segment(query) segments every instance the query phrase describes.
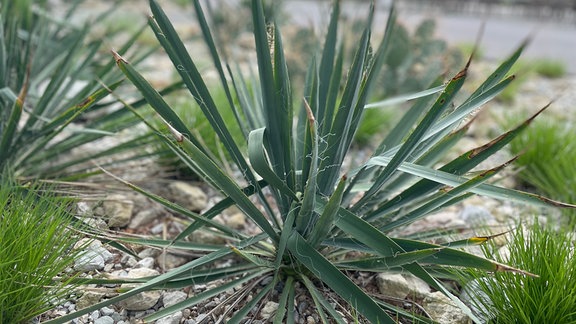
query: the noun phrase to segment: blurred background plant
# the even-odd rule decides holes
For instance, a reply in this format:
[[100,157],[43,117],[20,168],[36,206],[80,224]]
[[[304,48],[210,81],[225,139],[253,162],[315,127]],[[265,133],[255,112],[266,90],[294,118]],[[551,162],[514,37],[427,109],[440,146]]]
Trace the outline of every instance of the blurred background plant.
[[[169,102],[175,113],[188,125],[190,125],[190,129],[199,140],[213,160],[218,162],[220,166],[232,173],[230,166],[231,156],[225,149],[223,144],[196,102],[189,99],[183,91],[178,91],[166,97],[167,102]],[[163,175],[172,178],[181,179],[198,180],[198,176],[176,155],[170,147],[163,142],[155,140],[150,146],[158,159],[158,163],[163,167]],[[225,124],[230,127],[231,134],[235,138],[243,138],[244,134],[235,121],[235,117],[233,113],[230,109],[225,109],[228,103],[226,95],[221,87],[212,87],[212,91],[213,97]],[[164,128],[163,120],[153,119],[154,128]],[[153,136],[153,130],[149,133]]]
[[[569,207],[536,195],[498,187],[487,182],[512,161],[487,169],[474,169],[501,149],[526,128],[541,111],[485,144],[480,145],[439,166],[446,153],[464,137],[470,125],[466,118],[500,93],[514,78],[506,75],[523,50],[524,43],[466,98],[459,99],[458,94],[466,79],[468,64],[445,84],[436,76],[429,91],[410,95],[413,103],[370,157],[365,159],[350,149],[368,101],[394,44],[395,13],[392,8],[382,40],[378,45],[371,45],[373,10],[371,6],[360,38],[356,38],[355,53],[350,65],[345,65],[347,52],[340,47],[339,2],[335,2],[323,44],[309,65],[302,91],[304,99],[295,102],[279,25],[267,23],[261,1],[253,0],[251,6],[258,74],[258,83],[225,69],[200,2],[192,3],[218,79],[228,102],[220,107],[209,82],[214,78],[201,73],[167,16],[156,1],[150,0],[151,12],[150,25],[189,92],[188,100],[194,99],[229,155],[237,176],[231,176],[192,128],[123,56],[114,53],[117,65],[165,122],[158,128],[137,110],[132,110],[191,170],[223,197],[211,208],[198,214],[121,179],[117,179],[138,192],[188,218],[187,227],[175,237],[166,239],[115,237],[118,242],[192,251],[199,257],[154,278],[109,281],[95,278],[99,284],[140,283],[137,287],[77,312],[50,321],[60,323],[153,289],[179,288],[205,283],[208,289],[146,317],[143,321],[152,321],[202,302],[223,292],[231,291],[210,313],[232,323],[259,316],[250,312],[272,300],[279,305],[273,319],[276,323],[294,322],[295,292],[305,290],[322,321],[352,319],[351,308],[367,322],[394,323],[399,317],[422,323],[431,321],[399,304],[370,293],[350,274],[362,272],[377,273],[386,271],[411,273],[445,296],[475,320],[474,315],[438,280],[447,276],[449,267],[470,267],[488,271],[521,272],[515,268],[461,251],[459,247],[485,242],[487,238],[451,241],[440,231],[436,233],[446,243],[442,245],[427,243],[417,233],[405,238],[404,227],[442,208],[456,204],[475,194],[540,206],[555,205]],[[243,230],[224,225],[213,218],[230,206],[236,206],[249,220]],[[226,243],[190,242],[191,238],[202,232],[210,233]],[[234,116],[235,127],[227,123],[220,109],[229,109]],[[240,139],[233,135],[233,127],[242,130]]]
[[[54,13],[46,1],[2,1],[0,5],[2,31],[0,40],[1,56],[0,65],[0,169],[9,171],[16,179],[35,178],[44,178],[85,177],[95,168],[89,161],[124,152],[126,161],[148,153],[136,149],[148,143],[150,138],[133,132],[125,137],[129,143],[112,143],[100,140],[120,133],[139,122],[108,94],[119,87],[122,77],[114,67],[114,61],[109,58],[105,43],[119,35],[121,31],[109,32],[106,37],[95,36],[90,33],[96,29],[94,22],[104,19],[110,12],[104,12],[93,20],[83,21],[76,25],[71,18],[81,0],[76,0],[67,7],[67,11]],[[130,35],[122,35],[125,42],[118,50],[125,53],[134,53],[134,63],[138,63],[156,48],[137,49],[133,46],[144,28]],[[144,101],[132,100],[133,107],[144,106]]]
[[390,48],[375,95],[383,98],[396,95],[424,90],[439,76],[444,74],[451,75],[457,72],[458,67],[462,66],[464,59],[462,52],[456,48],[452,48],[443,40],[435,36],[436,22],[431,19],[426,19],[419,24],[412,35],[405,26],[399,23],[394,28],[394,32],[391,41],[396,45]]
[[524,84],[531,78],[535,76],[543,77],[551,79],[556,79],[565,76],[567,72],[566,66],[562,62],[546,59],[537,59],[533,60],[520,60],[513,71],[518,77],[516,82],[505,90],[501,94],[497,99],[506,104],[512,104]]
[[[576,144],[574,140],[576,133],[571,122],[563,121],[551,117],[538,120],[533,126],[527,129],[515,140],[511,143],[510,149],[513,154],[521,154],[516,163],[520,169],[518,176],[525,188],[561,201],[572,203],[576,203],[576,170],[574,166],[576,159]],[[576,224],[576,213],[568,208],[560,211],[564,216],[561,221],[573,228]],[[505,124],[509,125],[513,123],[513,118]]]
[[513,264],[531,273],[538,275],[538,277],[499,272],[488,274],[484,272],[472,271],[464,273],[465,297],[485,323],[576,323],[576,284],[574,277],[576,270],[576,260],[573,256],[574,252],[574,238],[573,233],[558,230],[544,224],[540,224],[535,220],[533,226],[521,225],[511,231],[510,242],[502,248],[491,243],[483,247],[486,257],[505,263]]
[[52,308],[68,298],[77,285],[71,282],[75,275],[72,269],[75,260],[81,256],[82,249],[74,249],[75,244],[79,241],[79,234],[72,230],[74,217],[70,211],[72,200],[59,197],[49,191],[54,188],[32,184],[23,187],[3,176],[0,185],[0,323],[28,323],[35,317]]

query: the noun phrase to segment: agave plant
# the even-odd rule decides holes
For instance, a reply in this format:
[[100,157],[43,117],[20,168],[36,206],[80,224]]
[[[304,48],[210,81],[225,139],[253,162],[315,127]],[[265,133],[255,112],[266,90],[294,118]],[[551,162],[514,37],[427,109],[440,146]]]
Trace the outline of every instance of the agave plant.
[[[50,13],[47,1],[2,1],[0,11],[0,169],[10,173],[19,178],[55,178],[86,172],[86,165],[82,166],[83,162],[129,149],[132,153],[136,144],[145,144],[150,138],[139,137],[124,145],[112,147],[106,151],[83,156],[71,154],[72,150],[135,125],[139,121],[125,109],[118,109],[113,113],[97,113],[112,108],[117,101],[104,99],[121,84],[122,75],[115,67],[114,61],[101,51],[105,39],[92,37],[93,20],[87,21],[85,25],[78,26],[70,22],[81,1],[75,0],[61,19]],[[128,42],[118,48],[123,54],[133,50],[135,42],[145,27],[129,36]],[[151,54],[151,50],[141,50],[136,62]],[[92,118],[83,120],[79,117],[86,112],[94,112]],[[104,19],[110,12],[103,12],[95,21]],[[143,106],[146,101],[132,102],[135,107]]]
[[[343,70],[344,56],[338,45],[339,2],[335,0],[322,51],[310,64],[302,101],[294,103],[278,25],[266,25],[261,1],[252,0],[254,34],[260,83],[257,100],[249,100],[247,81],[223,67],[199,1],[194,1],[195,12],[230,107],[217,107],[206,83],[165,13],[155,0],[150,0],[152,15],[149,23],[190,93],[219,137],[243,179],[233,179],[206,150],[201,142],[164,100],[124,57],[114,53],[118,66],[166,123],[166,128],[155,132],[193,171],[224,197],[215,206],[199,215],[127,182],[129,186],[190,219],[190,225],[173,240],[125,238],[121,240],[166,248],[191,250],[204,255],[154,278],[132,280],[142,285],[93,306],[52,321],[60,323],[150,289],[182,288],[189,285],[216,282],[223,283],[145,318],[149,322],[198,303],[233,287],[239,287],[229,299],[230,305],[221,316],[226,322],[237,323],[250,316],[251,309],[266,302],[275,287],[283,287],[277,299],[279,306],[274,323],[293,323],[295,288],[298,283],[307,289],[323,322],[344,322],[340,311],[320,290],[327,287],[370,323],[394,323],[396,316],[415,316],[361,289],[345,274],[352,272],[402,271],[411,273],[448,296],[470,314],[466,307],[441,284],[438,278],[446,267],[469,267],[490,271],[521,271],[512,267],[464,252],[459,247],[483,242],[487,238],[476,238],[439,245],[390,235],[406,225],[442,208],[458,203],[475,194],[533,204],[567,206],[535,195],[502,188],[486,183],[507,164],[486,170],[470,171],[503,147],[527,126],[535,116],[491,141],[447,162],[442,162],[446,152],[464,136],[470,124],[464,120],[514,80],[507,72],[520,55],[524,44],[506,60],[466,100],[455,99],[466,79],[468,65],[444,84],[434,84],[431,89],[404,97],[417,100],[368,160],[355,167],[346,167],[346,160],[354,154],[349,149],[363,113],[372,87],[389,49],[396,12],[392,9],[380,45],[371,46],[372,5],[349,72]],[[237,206],[260,230],[255,236],[216,222],[214,217],[230,206]],[[219,246],[191,242],[186,239],[198,231],[209,231],[225,239],[228,244]],[[220,109],[232,109],[240,128],[246,131],[243,138],[233,138],[222,118]],[[229,258],[237,261],[223,268],[217,265]],[[240,141],[247,141],[246,151],[241,150]],[[274,278],[256,285],[264,277]],[[130,282],[102,280],[94,282]]]

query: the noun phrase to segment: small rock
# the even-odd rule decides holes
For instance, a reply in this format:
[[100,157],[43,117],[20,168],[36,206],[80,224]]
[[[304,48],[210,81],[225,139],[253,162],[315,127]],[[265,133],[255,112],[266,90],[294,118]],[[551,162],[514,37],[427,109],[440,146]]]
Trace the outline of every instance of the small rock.
[[165,225],[164,223],[159,223],[155,225],[150,229],[150,233],[155,234],[160,234],[164,231]]
[[380,293],[384,295],[403,299],[409,296],[420,299],[427,295],[430,291],[429,286],[422,280],[412,275],[408,274],[384,273],[379,273],[376,280]]
[[100,314],[104,316],[109,316],[113,314],[115,312],[114,309],[112,309],[108,307],[104,307],[100,309]]
[[108,316],[104,316],[100,318],[99,318],[94,321],[94,324],[114,324],[114,319],[112,317]]
[[147,248],[138,253],[138,257],[142,259],[146,258],[147,257],[151,257],[155,258],[156,257],[160,254],[160,250],[152,248]]
[[128,228],[133,229],[139,228],[149,224],[156,219],[161,216],[161,210],[160,210],[156,208],[151,208],[153,209],[148,209],[142,210],[135,214],[130,221]]
[[100,316],[100,312],[98,311],[93,311],[90,316],[91,319],[94,320],[98,319]]
[[260,314],[261,318],[265,319],[269,319],[272,318],[278,309],[279,304],[275,302],[271,301],[268,301],[264,306],[261,311]]
[[81,297],[76,301],[76,308],[81,309],[94,305],[100,302],[102,298],[104,298],[105,294],[103,293],[91,291],[85,291]]
[[461,219],[469,225],[475,226],[492,224],[497,222],[494,216],[490,212],[490,211],[485,208],[480,206],[470,205],[466,205],[462,210],[459,216]]
[[236,229],[240,229],[244,227],[246,223],[246,219],[245,215],[241,212],[239,212],[226,217],[226,225],[227,225],[232,228]]
[[[161,296],[161,292],[156,290],[149,290],[128,298],[118,303],[120,306],[128,310],[137,311],[142,311],[147,310],[151,308],[157,303]],[[146,277],[155,276],[159,275],[159,272],[155,270],[146,268],[136,268],[128,271],[128,278],[141,278]],[[134,285],[126,284],[121,285],[122,288],[134,287]]]
[[207,197],[203,190],[196,186],[191,185],[188,183],[180,181],[176,181],[169,184],[168,187],[171,196],[177,204],[178,204],[193,211],[200,211],[207,207]]
[[99,218],[85,217],[80,217],[81,221],[90,227],[93,228],[104,230],[108,230],[109,229],[108,225],[103,219]]
[[468,324],[472,322],[469,318],[459,307],[454,304],[452,300],[440,292],[434,292],[425,297],[422,303],[422,306],[434,321],[445,324]]
[[97,240],[83,239],[76,243],[74,248],[81,248],[85,249],[85,250],[78,259],[75,260],[74,269],[78,271],[87,271],[100,270],[104,268],[105,264],[113,259],[114,255],[102,246],[102,243]]
[[104,269],[104,272],[109,272],[113,269],[114,265],[113,263],[107,263],[109,264],[105,264],[103,271]]
[[156,259],[157,262],[161,269],[165,271],[168,270],[175,268],[181,265],[186,263],[188,260],[185,258],[177,256],[174,255],[166,252],[162,252]]
[[163,294],[163,303],[164,307],[169,307],[185,300],[188,296],[187,294],[181,291],[168,291]]
[[156,324],[179,324],[182,318],[182,313],[183,312],[179,311],[175,313],[162,318],[157,320],[155,323]]
[[123,195],[114,194],[109,196],[104,200],[103,205],[104,215],[108,220],[108,227],[123,227],[127,225],[130,221],[132,214],[133,206],[133,202]]
[[132,268],[137,266],[138,262],[134,256],[126,254],[122,257],[121,262],[121,263],[127,266]]
[[152,269],[154,268],[155,260],[153,257],[146,257],[137,262],[136,267],[139,268],[148,268]]

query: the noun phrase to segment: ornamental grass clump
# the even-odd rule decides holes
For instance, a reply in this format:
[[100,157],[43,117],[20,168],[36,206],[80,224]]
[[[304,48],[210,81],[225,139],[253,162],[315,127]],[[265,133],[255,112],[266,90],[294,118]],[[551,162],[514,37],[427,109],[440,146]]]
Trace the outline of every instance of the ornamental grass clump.
[[0,189],[0,323],[26,323],[68,298],[75,286],[66,270],[72,267],[75,259],[81,255],[81,250],[73,250],[74,244],[80,240],[77,233],[69,229],[73,223],[73,216],[69,211],[71,201],[46,192],[39,186],[22,187],[3,178]]
[[510,253],[502,254],[493,249],[485,248],[485,254],[489,257],[504,262],[508,262],[539,276],[536,277],[519,276],[500,272],[490,275],[478,272],[472,272],[470,277],[475,279],[468,292],[472,303],[486,320],[491,323],[576,323],[576,283],[574,276],[576,272],[576,258],[574,258],[574,237],[571,233],[559,232],[545,225],[536,223],[532,226],[520,226],[512,232],[511,239],[507,246]]
[[[113,53],[119,68],[141,93],[165,122],[165,126],[154,130],[160,140],[170,147],[188,167],[223,197],[211,209],[198,214],[129,183],[125,184],[189,219],[189,224],[177,237],[167,240],[120,237],[120,241],[191,251],[200,256],[185,264],[153,278],[131,280],[142,284],[135,288],[83,310],[57,319],[52,323],[60,323],[151,289],[183,288],[204,283],[208,289],[142,319],[150,322],[227,292],[227,298],[207,314],[229,323],[238,323],[259,317],[252,309],[259,309],[271,300],[279,304],[271,320],[275,323],[294,323],[296,287],[305,287],[322,322],[353,320],[350,309],[363,321],[374,323],[395,323],[398,318],[410,318],[412,322],[431,321],[367,292],[351,280],[350,274],[394,271],[411,273],[446,295],[474,319],[474,315],[439,280],[450,267],[471,267],[486,271],[521,271],[512,267],[461,251],[459,247],[484,242],[485,238],[473,238],[439,245],[402,237],[402,227],[445,207],[458,203],[475,194],[539,205],[564,205],[536,195],[493,186],[488,181],[509,163],[484,170],[472,170],[514,138],[535,116],[489,142],[467,152],[445,164],[440,164],[446,152],[464,136],[470,124],[465,120],[506,87],[515,77],[505,75],[521,53],[524,44],[499,66],[469,97],[455,99],[466,79],[468,65],[446,82],[435,81],[429,89],[403,97],[414,99],[413,104],[367,161],[356,161],[350,147],[376,79],[391,46],[390,37],[395,21],[395,12],[392,8],[382,40],[374,46],[371,40],[374,7],[370,7],[364,29],[356,44],[356,51],[348,72],[343,69],[344,57],[339,45],[339,2],[335,1],[322,49],[310,63],[302,98],[294,103],[279,26],[265,21],[261,0],[251,1],[260,86],[255,89],[259,100],[247,100],[247,82],[223,65],[199,1],[193,2],[200,27],[229,105],[217,106],[193,59],[156,0],[149,0],[152,13],[149,23],[190,94],[190,100],[195,100],[226,150],[241,179],[232,178],[209,153],[189,127],[129,62],[128,58]],[[227,226],[213,219],[231,205],[237,207],[256,228],[256,232],[248,233]],[[221,245],[192,242],[187,239],[205,230],[227,241]],[[222,117],[223,109],[231,109],[243,136],[233,136]],[[359,167],[347,167],[349,159]],[[370,105],[375,107],[391,101]]]
[[[576,144],[574,140],[576,133],[571,122],[561,121],[551,118],[539,120],[531,127],[521,134],[510,146],[510,150],[515,154],[522,154],[516,163],[520,168],[519,177],[525,185],[533,188],[540,193],[559,200],[572,203],[576,203],[576,170],[573,165],[576,160]],[[562,210],[565,217],[561,220],[572,227],[576,226],[576,213],[573,209]]]

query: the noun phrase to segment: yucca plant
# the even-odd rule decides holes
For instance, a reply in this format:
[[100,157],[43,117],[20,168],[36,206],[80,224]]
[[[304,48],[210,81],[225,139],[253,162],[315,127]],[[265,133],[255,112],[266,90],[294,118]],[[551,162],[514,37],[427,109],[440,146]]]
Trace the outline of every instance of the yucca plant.
[[[122,76],[115,68],[114,62],[102,48],[106,39],[92,37],[91,32],[95,21],[87,21],[83,26],[72,25],[70,17],[75,13],[80,0],[73,1],[61,19],[51,13],[46,1],[3,1],[0,5],[0,169],[5,169],[18,178],[52,178],[84,173],[94,165],[85,166],[81,163],[100,157],[129,150],[135,155],[135,146],[146,143],[151,137],[132,137],[131,142],[87,155],[73,154],[73,150],[108,136],[112,136],[124,129],[134,126],[139,120],[122,108],[111,113],[117,100],[109,100],[109,93],[120,85]],[[135,51],[134,44],[144,28],[130,36],[128,41],[117,49],[124,53]],[[138,61],[152,53],[152,48],[138,51]],[[81,114],[92,111],[90,119],[81,119]],[[137,107],[143,106],[146,101],[132,102]],[[94,20],[104,19],[109,13],[105,12]],[[112,39],[115,35],[106,35]]]
[[[344,322],[341,301],[347,303],[346,309],[354,308],[359,320],[374,323],[394,323],[397,317],[413,317],[414,321],[431,322],[382,300],[357,286],[347,274],[359,272],[404,271],[412,273],[448,296],[474,318],[467,308],[438,281],[447,266],[471,267],[488,271],[519,271],[512,267],[463,252],[458,247],[487,240],[476,238],[439,245],[400,236],[402,227],[444,207],[458,203],[474,194],[541,205],[560,204],[539,196],[497,187],[486,182],[507,164],[470,173],[473,168],[499,150],[529,124],[535,116],[486,144],[467,152],[443,165],[436,165],[467,131],[469,124],[463,121],[514,80],[506,74],[523,49],[524,44],[506,60],[467,99],[455,99],[466,78],[468,65],[445,84],[435,83],[430,90],[408,96],[417,99],[412,107],[384,140],[368,161],[351,161],[359,167],[345,167],[354,154],[349,149],[373,85],[391,44],[389,40],[396,13],[392,9],[382,40],[378,46],[371,46],[371,30],[374,8],[370,7],[364,31],[358,40],[356,53],[349,71],[343,72],[343,54],[338,45],[339,2],[335,1],[322,51],[310,64],[302,102],[294,103],[284,57],[280,29],[274,24],[266,25],[261,1],[252,0],[253,22],[260,84],[258,101],[248,101],[246,82],[236,75],[226,75],[199,1],[194,1],[196,15],[229,102],[229,107],[217,107],[206,83],[164,12],[155,0],[149,0],[152,13],[149,24],[176,68],[188,90],[214,129],[243,178],[234,179],[210,156],[191,130],[125,58],[114,52],[118,66],[166,122],[166,129],[156,131],[158,136],[197,174],[224,197],[207,212],[197,214],[126,182],[132,188],[190,218],[190,225],[173,240],[123,238],[125,242],[146,244],[171,249],[188,249],[204,255],[157,277],[137,280],[141,285],[91,307],[52,321],[60,323],[150,289],[180,288],[196,284],[221,283],[145,318],[149,322],[218,295],[234,287],[238,288],[221,305],[220,319],[236,324],[252,316],[251,310],[273,297],[279,304],[274,323],[294,323],[295,289],[298,284],[307,289],[323,322]],[[258,227],[258,233],[250,234],[228,227],[212,219],[230,206],[236,206]],[[232,138],[219,109],[233,109],[245,138]],[[228,244],[222,246],[190,242],[186,239],[199,231],[207,231],[225,239]],[[340,300],[334,303],[321,292],[328,287]],[[120,283],[128,280],[102,280],[93,283]],[[235,260],[228,267],[218,266],[225,260]],[[240,150],[242,140],[248,143],[246,151]],[[234,104],[234,96],[238,97],[239,106]]]

